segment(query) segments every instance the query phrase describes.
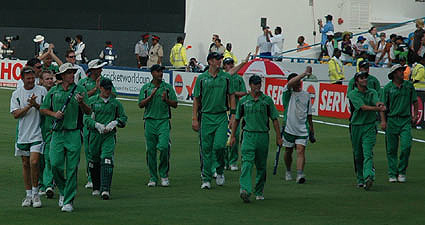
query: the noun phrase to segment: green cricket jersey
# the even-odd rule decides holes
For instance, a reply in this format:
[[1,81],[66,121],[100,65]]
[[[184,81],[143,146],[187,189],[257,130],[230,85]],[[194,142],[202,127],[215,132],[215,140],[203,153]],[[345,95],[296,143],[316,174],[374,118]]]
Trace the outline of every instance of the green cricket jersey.
[[[78,93],[83,96],[83,101],[88,104],[88,99],[86,90],[82,87],[78,85],[75,90],[74,94],[66,108],[64,112],[64,118],[58,122],[58,125],[55,130],[57,131],[62,130],[72,130],[79,129],[82,124],[82,118],[79,116],[83,114],[80,111],[79,105],[74,96]],[[69,86],[67,91],[64,90],[61,84],[59,84],[51,88],[43,102],[40,109],[48,109],[54,112],[61,110],[63,106],[71,92],[71,91],[76,84],[73,83]]]
[[352,112],[351,123],[353,125],[361,125],[374,123],[376,120],[376,112],[374,111],[364,111],[360,108],[365,105],[370,106],[376,106],[376,104],[379,100],[378,98],[378,94],[375,90],[371,89],[368,89],[363,93],[358,90],[358,88],[356,88],[348,94],[348,98],[349,98],[354,108],[354,111]]
[[[94,80],[90,77],[86,77],[80,80],[79,79],[78,85],[79,85],[85,88],[87,92],[91,90],[96,87],[96,80]],[[115,97],[117,95],[115,87],[112,87],[112,92]],[[100,89],[97,89],[95,93],[91,96],[94,96],[98,94],[100,94]],[[101,75],[101,80],[105,79],[109,79],[102,76]]]
[[223,113],[227,111],[229,103],[228,101],[227,94],[232,94],[235,92],[234,89],[233,80],[230,75],[222,70],[220,70],[216,77],[213,77],[207,70],[199,76],[196,81],[194,91],[194,97],[200,97],[201,101],[201,113]]
[[386,105],[387,109],[387,117],[393,117],[397,116],[400,117],[411,117],[411,104],[417,101],[417,94],[412,83],[409,81],[403,81],[399,89],[391,80],[383,89],[383,93],[381,97],[381,101]]
[[[233,83],[233,88],[234,92],[247,92],[244,80],[243,79],[240,75],[236,74],[232,75],[231,76]],[[238,104],[239,100],[240,99],[236,97],[235,100],[236,105]]]
[[240,120],[243,116],[244,120],[242,127],[243,131],[256,132],[269,132],[269,117],[273,120],[278,119],[278,112],[271,98],[265,94],[261,93],[261,94],[256,101],[250,94],[245,96],[241,98],[237,106],[236,115],[235,119]]
[[121,103],[115,98],[111,95],[109,99],[105,102],[105,100],[98,95],[96,95],[89,98],[88,104],[92,110],[92,115],[84,115],[84,125],[89,129],[94,130],[96,122],[100,123],[106,126],[108,124],[112,121],[116,120],[118,123],[118,127],[124,127],[127,121],[127,117],[125,113],[124,109]]
[[[171,113],[170,106],[165,102],[162,99],[163,92],[166,92],[170,100],[177,101],[177,97],[175,92],[172,86],[165,82],[161,82],[159,88],[149,103],[146,105],[143,119],[171,119]],[[155,86],[151,81],[142,87],[140,91],[139,98],[139,103],[146,98],[151,95],[154,88],[155,90]]]
[[[375,92],[377,92],[379,96],[381,92],[380,82],[377,79],[377,78],[369,74],[367,78],[367,88],[369,89],[373,89],[377,91]],[[350,80],[347,89],[347,95],[352,91],[355,89],[355,81],[354,77],[351,79]]]

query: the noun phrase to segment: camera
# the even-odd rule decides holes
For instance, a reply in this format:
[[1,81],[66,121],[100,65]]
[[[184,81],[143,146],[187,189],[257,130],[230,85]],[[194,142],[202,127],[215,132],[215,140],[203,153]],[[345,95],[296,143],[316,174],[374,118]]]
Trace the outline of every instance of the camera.
[[19,36],[18,35],[12,36],[6,36],[8,35],[4,36],[4,40],[8,42],[16,40],[19,40]]
[[322,19],[317,19],[318,25],[322,24]]
[[70,37],[66,37],[65,39],[65,43],[66,42],[71,45],[74,46],[76,44],[76,40]]

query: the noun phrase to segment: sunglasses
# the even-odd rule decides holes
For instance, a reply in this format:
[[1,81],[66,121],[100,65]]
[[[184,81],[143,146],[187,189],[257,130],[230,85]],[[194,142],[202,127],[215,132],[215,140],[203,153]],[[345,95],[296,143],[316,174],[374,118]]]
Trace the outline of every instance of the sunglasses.
[[68,56],[68,58],[75,58],[77,56],[73,55],[72,56]]

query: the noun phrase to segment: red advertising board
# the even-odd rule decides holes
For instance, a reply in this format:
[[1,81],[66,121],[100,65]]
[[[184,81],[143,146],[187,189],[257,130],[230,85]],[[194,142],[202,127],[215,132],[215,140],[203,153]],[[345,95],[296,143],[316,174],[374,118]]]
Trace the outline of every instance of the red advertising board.
[[282,100],[283,89],[287,82],[287,80],[282,79],[270,78],[266,78],[265,81],[265,94],[271,97],[276,107],[279,111],[283,111],[283,107]]
[[334,84],[320,83],[318,115],[321,116],[331,117],[338,118],[343,118],[345,119],[350,117],[349,105],[349,101],[346,94],[347,92],[347,85],[336,85]]

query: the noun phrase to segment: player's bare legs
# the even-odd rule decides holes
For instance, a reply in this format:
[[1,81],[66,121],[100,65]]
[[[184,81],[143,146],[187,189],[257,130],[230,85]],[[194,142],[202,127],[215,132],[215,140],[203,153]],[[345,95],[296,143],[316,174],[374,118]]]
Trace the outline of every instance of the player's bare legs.
[[284,159],[286,168],[286,172],[285,179],[288,180],[292,180],[291,169],[291,165],[293,160],[292,157],[293,148],[291,147],[286,147],[285,150],[284,155]]

